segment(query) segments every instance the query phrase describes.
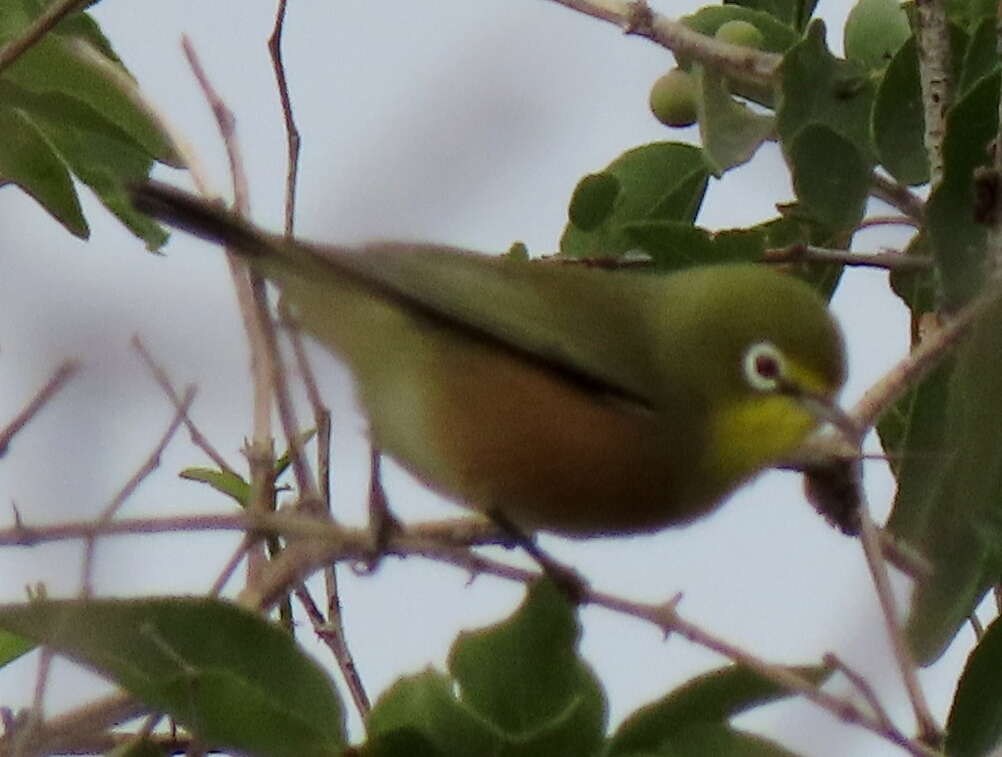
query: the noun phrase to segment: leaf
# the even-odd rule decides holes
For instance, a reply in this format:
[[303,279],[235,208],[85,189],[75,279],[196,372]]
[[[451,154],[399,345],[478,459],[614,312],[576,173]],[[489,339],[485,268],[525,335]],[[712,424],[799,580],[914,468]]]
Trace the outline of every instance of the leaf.
[[84,218],[68,171],[34,124],[19,111],[0,105],[0,182],[14,182],[35,199],[73,235],[83,238],[89,237],[89,228]]
[[180,163],[168,139],[150,117],[136,105],[129,90],[136,85],[124,68],[109,62],[103,62],[99,53],[82,41],[54,35],[50,35],[43,38],[3,73],[6,80],[36,94],[58,93],[72,97],[87,104],[113,122],[154,158],[175,165]]
[[569,208],[569,218],[572,224],[583,231],[590,231],[598,227],[611,213],[620,190],[620,184],[617,178],[608,172],[586,175],[578,184],[573,193]]
[[242,507],[246,507],[250,497],[250,485],[238,474],[211,468],[197,467],[190,467],[181,471],[179,475],[183,479],[201,482],[231,498]]
[[870,120],[875,91],[874,85],[866,71],[852,62],[839,59],[832,55],[825,42],[825,26],[819,19],[811,24],[804,38],[785,55],[781,68],[780,95],[776,127],[785,151],[805,129],[822,125],[835,132],[854,147],[865,162],[872,162],[874,153],[870,132]]
[[478,631],[460,633],[450,652],[447,666],[458,684],[462,700],[489,722],[535,754],[566,754],[585,755],[594,753],[602,742],[606,715],[604,695],[594,674],[578,655],[576,647],[581,632],[571,607],[549,581],[532,584],[521,607],[507,620]]
[[787,161],[791,168],[796,195],[803,208],[822,225],[838,229],[854,228],[862,218],[871,182],[871,166],[856,146],[825,125],[813,124],[801,130],[785,148]]
[[114,680],[153,708],[166,713],[209,743],[265,757],[318,757],[339,754],[345,742],[342,706],[324,671],[298,648],[292,638],[273,624],[234,605],[213,599],[170,598],[166,599],[66,601],[39,600],[28,604],[0,606],[0,627],[46,645]]
[[[961,71],[953,71],[953,79],[958,82],[957,96],[963,96],[984,77],[996,73],[999,68],[999,58],[997,46],[996,20],[994,14],[982,21],[972,33],[968,42],[964,37],[965,45],[957,45],[956,34],[951,39],[951,50],[956,51],[963,49],[964,53]],[[951,27],[952,32],[957,27]]]
[[531,586],[521,607],[508,620],[478,631],[461,633],[453,645],[448,662],[451,676],[431,670],[400,680],[377,701],[367,720],[369,742],[379,754],[409,754],[405,751],[384,752],[389,744],[425,744],[444,757],[487,754],[508,757],[540,755],[594,755],[601,748],[606,714],[602,692],[592,672],[577,655],[576,644],[580,631],[568,602],[546,581]]
[[975,172],[989,163],[989,146],[996,135],[999,98],[999,73],[980,79],[948,112],[943,147],[944,171],[942,181],[932,193],[926,205],[926,230],[941,278],[942,289],[948,308],[957,308],[977,292],[982,284],[986,239],[986,226],[976,220]]
[[366,720],[369,744],[373,745],[376,754],[382,755],[393,744],[403,743],[409,747],[415,743],[429,746],[435,750],[432,754],[448,757],[465,757],[472,754],[494,754],[502,740],[501,734],[456,696],[454,682],[444,674],[430,669],[420,674],[401,678],[377,700]]
[[757,10],[767,13],[778,21],[799,31],[804,29],[817,4],[817,0],[736,0],[726,3],[724,7],[740,7]]
[[[663,743],[671,743],[677,734],[694,726],[709,725],[723,725],[732,717],[751,708],[791,696],[790,692],[756,673],[733,664],[696,677],[659,700],[641,708],[623,722],[610,741],[608,752],[609,757],[624,756],[638,751],[655,750]],[[821,684],[830,674],[832,669],[825,667],[797,667],[788,669],[814,683]],[[718,754],[711,750],[702,754]]]
[[[12,181],[24,189],[73,234],[84,238],[89,234],[69,172],[89,186],[108,209],[152,249],[162,246],[167,234],[149,218],[135,210],[122,189],[125,184],[148,176],[154,159],[180,166],[180,159],[158,124],[135,100],[135,84],[95,22],[82,11],[67,17],[0,74],[0,102],[6,113],[0,128],[0,142],[6,143],[0,161],[0,181]],[[0,0],[0,44],[19,37],[45,6],[33,0]],[[19,161],[11,157],[12,152],[24,149]]]
[[906,540],[932,564],[933,572],[916,581],[906,630],[917,660],[926,665],[938,658],[1001,572],[998,557],[1002,543],[1002,522],[997,515],[1002,504],[1002,460],[997,451],[1002,448],[1002,426],[996,421],[1002,409],[1002,331],[998,327],[1002,305],[997,305],[974,328],[972,335],[959,348],[946,390],[946,402],[942,400],[945,369],[940,368],[931,386],[928,378],[919,388],[930,394],[913,414],[912,425],[920,419],[926,422],[916,429],[908,428],[910,446],[915,449],[915,436],[925,445],[913,453],[917,460],[902,459],[899,471],[899,492],[888,526],[894,534]]
[[624,230],[632,236],[638,246],[650,255],[656,270],[665,272],[693,266],[735,261],[748,262],[760,260],[764,249],[764,234],[755,231],[741,230],[722,231],[712,235],[704,229],[680,222],[643,222],[624,226]]
[[987,629],[968,658],[958,684],[946,727],[946,753],[952,757],[981,757],[988,754],[1002,741],[1002,678],[998,675],[1002,665],[1002,621],[996,619]]
[[15,108],[39,130],[58,159],[97,194],[108,208],[135,234],[146,241],[150,248],[160,247],[168,236],[159,225],[133,207],[124,190],[125,183],[145,178],[152,167],[152,160],[130,136],[88,105],[72,97],[58,93],[35,94],[0,79],[0,99]]
[[871,69],[881,69],[885,68],[902,44],[911,37],[911,30],[906,12],[897,0],[857,0],[849,14],[843,31],[844,35],[843,47],[847,58]]
[[663,744],[657,754],[662,754],[668,757],[706,757],[710,754],[714,757],[798,757],[794,753],[767,739],[720,724],[708,723],[701,723],[685,727],[676,732]]
[[564,254],[575,257],[618,255],[629,251],[634,244],[622,228],[624,224],[640,221],[693,221],[702,200],[709,172],[701,150],[693,146],[677,143],[658,142],[635,148],[624,153],[609,165],[604,172],[619,182],[619,190],[612,209],[597,227],[585,231],[571,222],[566,226],[561,239],[560,251]]
[[756,113],[732,96],[725,77],[715,69],[699,66],[694,66],[699,94],[697,102],[699,116],[698,121],[705,156],[714,174],[719,177],[725,171],[749,161],[762,143],[772,135],[774,130],[774,118]]
[[[874,142],[880,162],[898,182],[913,185],[925,183],[929,180],[928,158],[924,143],[925,126],[915,38],[911,37],[900,46],[887,68],[879,84],[873,110],[873,124]],[[963,63],[963,53],[968,47],[967,35],[957,26],[950,25],[952,59],[952,79],[956,81],[967,74],[967,63]],[[994,37],[992,37],[992,55],[994,60]]]
[[800,35],[786,22],[778,20],[773,14],[736,4],[727,4],[719,6],[707,6],[690,15],[681,17],[680,21],[693,30],[712,38],[722,24],[738,19],[752,24],[762,33],[763,39],[761,49],[767,52],[784,53],[798,41]]
[[36,645],[31,641],[15,634],[0,630],[0,669],[4,666],[34,649]]
[[911,37],[894,55],[879,86],[874,107],[873,120],[874,140],[880,162],[898,182],[911,185],[921,184],[929,181],[929,165],[924,143],[924,117],[915,40]]
[[131,741],[121,745],[113,749],[107,753],[106,757],[165,757],[168,753],[166,749],[147,739],[143,739],[138,741]]

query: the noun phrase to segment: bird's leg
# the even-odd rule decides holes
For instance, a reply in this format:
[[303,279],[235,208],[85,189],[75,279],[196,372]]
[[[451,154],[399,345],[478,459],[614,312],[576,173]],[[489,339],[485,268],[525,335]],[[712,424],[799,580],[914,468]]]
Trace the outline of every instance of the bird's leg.
[[487,516],[512,539],[513,544],[520,546],[540,567],[545,577],[552,581],[557,588],[573,606],[581,604],[588,592],[588,585],[584,578],[572,568],[559,562],[541,549],[535,539],[517,526],[498,510],[491,510]]
[[395,518],[390,510],[381,479],[381,452],[373,446],[370,456],[370,482],[368,502],[369,516],[369,528],[372,539],[372,551],[368,558],[362,561],[356,572],[369,574],[376,570],[384,555],[391,536],[403,530],[399,521]]

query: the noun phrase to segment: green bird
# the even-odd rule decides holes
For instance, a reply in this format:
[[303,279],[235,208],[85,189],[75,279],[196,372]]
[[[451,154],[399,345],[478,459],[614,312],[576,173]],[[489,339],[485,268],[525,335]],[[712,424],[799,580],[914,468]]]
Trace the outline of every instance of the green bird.
[[227,247],[278,287],[297,323],[348,365],[375,444],[436,490],[459,503],[529,530],[541,529],[576,537],[650,532],[710,514],[738,486],[788,457],[826,416],[845,377],[844,341],[822,298],[801,281],[755,264],[720,264],[667,274],[612,271],[487,256],[441,246],[381,242],[356,248],[311,244],[266,233],[220,206],[159,183],[132,187],[134,206],[155,218]]

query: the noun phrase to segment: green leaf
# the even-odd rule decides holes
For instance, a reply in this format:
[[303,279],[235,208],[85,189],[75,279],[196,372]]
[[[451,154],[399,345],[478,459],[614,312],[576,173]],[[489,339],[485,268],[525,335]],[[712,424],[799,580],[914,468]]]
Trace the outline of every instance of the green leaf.
[[724,4],[724,8],[741,7],[764,12],[784,24],[798,31],[802,31],[813,13],[818,0],[730,0]]
[[89,236],[89,228],[83,216],[69,173],[64,165],[35,125],[19,111],[0,104],[0,183],[13,182],[33,197],[57,220],[71,233],[82,238]]
[[872,166],[856,146],[825,125],[813,124],[799,131],[794,139],[785,146],[786,157],[792,171],[794,189],[803,209],[821,224],[838,229],[852,229],[861,220],[870,188]]
[[106,757],[165,757],[169,754],[166,749],[147,739],[142,739],[138,741],[131,741],[125,744],[120,745],[107,753]]
[[948,112],[943,147],[944,171],[942,181],[930,196],[926,206],[926,230],[940,274],[947,308],[959,307],[979,290],[984,276],[983,270],[986,242],[986,226],[975,218],[977,202],[975,172],[989,162],[989,145],[996,135],[999,98],[999,73],[979,80]]
[[28,604],[0,606],[0,627],[52,648],[110,678],[156,710],[163,711],[208,743],[267,757],[318,757],[339,754],[345,742],[343,709],[324,671],[301,651],[290,636],[271,623],[230,603],[208,599],[171,598],[134,600],[35,601]]
[[714,174],[719,177],[724,171],[749,161],[762,143],[772,135],[774,130],[774,118],[756,113],[744,104],[737,101],[732,96],[726,79],[718,70],[695,65],[694,69],[699,95],[697,102],[699,128],[705,156]]
[[874,140],[880,162],[899,183],[912,185],[921,184],[929,181],[929,164],[924,142],[924,118],[915,39],[911,38],[900,47],[890,63],[877,91],[873,115]]
[[712,38],[722,24],[738,19],[752,24],[762,33],[763,39],[761,50],[768,52],[783,54],[798,41],[800,35],[786,22],[778,20],[774,15],[763,10],[758,10],[740,5],[728,4],[720,6],[707,6],[690,15],[681,17],[680,21],[693,30]]
[[393,745],[411,746],[415,743],[434,750],[428,753],[448,757],[462,757],[479,754],[496,754],[503,737],[495,728],[457,697],[453,681],[444,674],[430,669],[418,675],[401,678],[377,700],[366,720],[369,743],[373,745],[376,754],[381,755]]
[[[638,751],[655,750],[663,743],[673,744],[676,736],[686,729],[703,725],[723,725],[732,717],[749,709],[790,696],[789,691],[745,668],[731,665],[709,672],[691,680],[661,699],[643,707],[627,718],[612,737],[607,754],[611,757],[624,756]],[[831,674],[830,667],[797,667],[789,669],[814,683],[821,683]],[[718,754],[711,750],[701,754]]]
[[[988,587],[997,581],[1000,571],[998,556],[1002,547],[1002,519],[997,515],[1002,504],[1002,427],[997,420],[1002,410],[1002,331],[998,327],[1002,306],[997,305],[974,328],[970,337],[958,349],[945,403],[922,407],[931,420],[924,449],[914,453],[926,457],[914,464],[930,467],[930,472],[913,472],[910,479],[903,468],[899,473],[899,486],[907,490],[897,498],[889,525],[893,533],[904,538],[932,564],[933,572],[916,581],[906,630],[917,659],[925,665],[937,659],[982,598]],[[942,413],[942,433],[938,433],[937,414]]]
[[998,675],[1002,667],[1002,621],[996,619],[988,628],[969,656],[958,684],[946,727],[946,753],[952,757],[981,757],[990,753],[1002,739],[1002,678]]
[[82,41],[55,35],[50,35],[43,38],[4,72],[4,79],[34,93],[60,93],[84,102],[123,130],[153,158],[176,165],[180,162],[167,138],[152,119],[135,104],[129,91],[136,85],[124,68],[102,58],[96,50]]
[[712,235],[704,229],[680,222],[644,222],[626,225],[623,229],[634,238],[637,245],[651,256],[655,269],[664,272],[681,269],[693,266],[735,261],[748,262],[760,260],[764,249],[764,233],[746,230],[728,230]]
[[238,474],[210,468],[198,467],[190,467],[181,471],[179,476],[184,479],[204,483],[234,500],[242,507],[246,507],[250,497],[250,485]]
[[36,647],[36,643],[15,634],[0,630],[0,669],[4,666],[27,653]]
[[844,42],[843,46],[847,58],[871,69],[882,69],[886,67],[899,48],[912,35],[907,15],[898,0],[857,0],[848,17],[844,29]]
[[[982,21],[972,33],[968,42],[965,37],[966,46],[958,46],[956,37],[951,37],[951,50],[956,51],[963,49],[964,53],[961,71],[953,71],[954,81],[958,81],[957,88],[957,96],[963,96],[982,78],[996,73],[999,68],[999,55],[997,49],[996,19],[993,15]],[[958,28],[957,33],[962,34]]]
[[[784,215],[753,227],[748,231],[764,234],[765,238],[764,247],[768,249],[773,248],[782,248],[796,243],[832,247],[844,247],[844,234],[839,234],[800,213],[797,205],[783,207]],[[784,270],[796,276],[812,286],[826,299],[830,299],[840,280],[844,266],[813,261],[805,261],[783,265]]]
[[619,182],[619,191],[612,209],[598,226],[589,230],[584,230],[570,222],[564,230],[560,248],[562,253],[574,257],[617,255],[628,251],[635,245],[622,228],[624,224],[647,220],[693,221],[702,201],[709,172],[701,150],[690,145],[661,142],[645,145],[625,152],[603,171]]
[[995,18],[997,13],[997,8],[995,0],[947,0],[946,5],[947,14],[950,21],[970,31],[977,27],[984,19]]
[[794,753],[767,739],[720,724],[712,723],[699,723],[678,730],[663,744],[657,753],[669,757],[706,757],[710,755],[714,757],[797,757]]
[[832,55],[825,42],[825,26],[819,19],[811,24],[803,40],[791,49],[784,58],[781,69],[780,100],[777,112],[777,130],[785,151],[805,129],[822,125],[835,132],[854,147],[864,162],[872,162],[874,153],[870,132],[870,120],[875,91],[874,83],[868,73],[855,63],[839,59]]
[[167,237],[165,232],[147,216],[136,211],[124,190],[125,183],[147,177],[153,161],[130,136],[88,105],[75,98],[58,93],[35,94],[0,79],[0,99],[13,107],[35,126],[61,161],[99,196],[105,205],[134,233],[145,240],[151,249],[162,246]]
[[581,660],[575,648],[581,633],[572,608],[552,584],[545,580],[531,586],[522,605],[509,619],[479,631],[461,633],[450,651],[448,666],[458,685],[463,701],[484,718],[528,750],[525,754],[563,754],[586,755],[595,753],[602,742],[606,716],[604,696],[600,685],[590,668]]
[[569,218],[572,224],[584,231],[591,231],[603,223],[613,210],[620,187],[618,179],[610,173],[599,173],[585,176],[578,184],[573,193],[569,208]]
[[[879,161],[898,182],[912,185],[926,183],[929,179],[928,157],[924,144],[925,125],[915,38],[911,37],[898,49],[879,84],[873,111],[873,134]],[[962,64],[964,51],[968,49],[968,36],[957,26],[950,25],[950,46],[953,53],[951,74],[953,82],[967,76],[967,63]],[[992,51],[993,60],[995,55],[993,46]]]

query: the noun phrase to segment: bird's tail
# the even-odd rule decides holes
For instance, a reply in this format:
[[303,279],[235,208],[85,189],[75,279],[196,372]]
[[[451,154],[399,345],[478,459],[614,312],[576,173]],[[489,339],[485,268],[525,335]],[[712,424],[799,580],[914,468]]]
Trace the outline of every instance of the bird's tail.
[[133,206],[140,211],[169,225],[183,230],[241,253],[249,255],[262,254],[270,249],[268,238],[252,225],[220,204],[206,200],[190,193],[160,182],[150,181],[130,184],[128,190]]

